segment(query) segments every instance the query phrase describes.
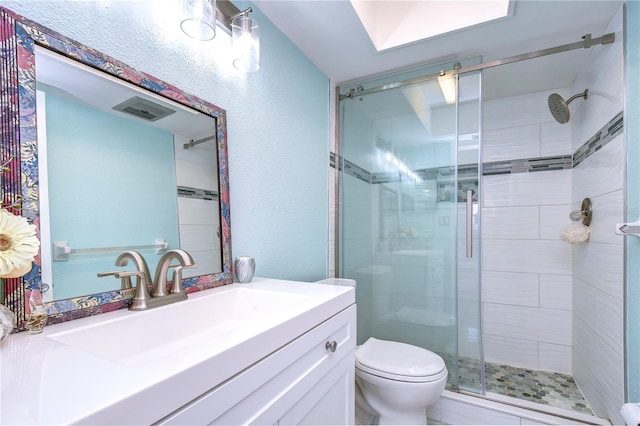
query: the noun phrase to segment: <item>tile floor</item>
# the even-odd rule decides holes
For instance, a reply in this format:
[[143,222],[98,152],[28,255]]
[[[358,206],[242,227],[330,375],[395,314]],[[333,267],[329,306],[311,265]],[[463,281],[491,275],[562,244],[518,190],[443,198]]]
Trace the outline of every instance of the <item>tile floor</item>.
[[[485,367],[486,390],[489,392],[569,410],[590,415],[594,415],[577,386],[572,376],[565,374],[555,373],[486,362]],[[466,376],[473,377],[473,366],[477,372],[477,361],[473,360],[466,361],[461,358],[459,374],[461,387],[463,384]],[[471,369],[469,374],[465,374],[465,369]]]
[[590,415],[594,415],[580,391],[571,375],[529,369],[489,363],[485,363],[486,391],[535,402],[574,411]]

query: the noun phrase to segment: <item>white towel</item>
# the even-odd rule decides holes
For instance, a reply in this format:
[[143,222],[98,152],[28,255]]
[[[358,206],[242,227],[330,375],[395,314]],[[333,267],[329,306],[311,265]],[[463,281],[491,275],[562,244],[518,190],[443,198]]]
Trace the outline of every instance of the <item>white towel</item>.
[[636,403],[627,403],[622,406],[621,413],[624,419],[627,426],[640,426],[640,404]]

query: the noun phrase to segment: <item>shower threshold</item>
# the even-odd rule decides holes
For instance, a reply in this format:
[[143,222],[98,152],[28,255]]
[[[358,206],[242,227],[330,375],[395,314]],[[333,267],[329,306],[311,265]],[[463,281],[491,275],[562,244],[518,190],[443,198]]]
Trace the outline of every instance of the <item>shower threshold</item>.
[[611,422],[608,420],[568,410],[492,393],[487,393],[483,395],[464,390],[452,391],[445,390],[438,402],[427,410],[429,419],[433,420],[430,424],[447,424],[451,425],[464,424],[516,424],[565,425],[588,425],[611,426]]

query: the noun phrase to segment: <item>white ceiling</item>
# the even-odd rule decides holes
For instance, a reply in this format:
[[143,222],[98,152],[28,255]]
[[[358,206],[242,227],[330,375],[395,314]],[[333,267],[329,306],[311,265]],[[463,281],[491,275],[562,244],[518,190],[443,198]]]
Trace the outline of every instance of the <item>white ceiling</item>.
[[[331,79],[338,85],[417,66],[452,59],[463,59],[481,55],[487,61],[579,41],[583,35],[591,33],[593,37],[599,37],[623,2],[619,0],[600,1],[596,0],[564,0],[558,1],[530,0],[515,0],[511,17],[381,52],[377,52],[348,0],[254,0],[254,4]],[[525,83],[535,90],[543,90],[571,85],[590,50],[582,49],[571,54],[557,55],[551,60],[537,60],[536,68],[542,71],[530,76]],[[523,81],[518,81],[511,90],[523,90]],[[507,88],[497,83],[498,90],[508,94]],[[494,72],[496,81],[501,81],[500,73]],[[536,85],[548,86],[539,89]]]

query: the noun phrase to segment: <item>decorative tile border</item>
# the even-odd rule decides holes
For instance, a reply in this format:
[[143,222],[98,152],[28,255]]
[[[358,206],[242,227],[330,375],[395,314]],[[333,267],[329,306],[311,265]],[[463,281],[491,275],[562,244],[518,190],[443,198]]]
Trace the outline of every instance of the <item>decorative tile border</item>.
[[588,157],[599,150],[618,136],[623,130],[624,120],[622,111],[604,126],[591,138],[577,150],[573,153],[573,167],[577,166]]
[[336,169],[341,170],[341,167],[337,167],[340,166],[336,164],[337,160],[338,160],[339,156],[333,152],[330,152],[330,156],[329,161],[330,167]]
[[[544,157],[511,160],[483,163],[483,176],[492,175],[570,169],[572,168],[572,156]],[[356,165],[348,160],[344,160],[344,172],[351,176],[372,184],[381,184],[395,182],[399,182],[403,180],[402,173],[380,172],[376,172],[372,173]],[[444,167],[416,170],[413,172],[423,180],[452,180],[455,168],[451,167]],[[458,178],[461,181],[473,180],[477,174],[477,165],[459,165],[458,170],[459,175]],[[330,166],[335,168],[335,163],[331,163]]]
[[557,170],[572,169],[572,155],[564,156],[544,157],[488,162],[483,164],[483,176],[491,175],[507,174]]
[[371,172],[368,171],[345,159],[343,162],[344,172],[367,183],[372,183]]
[[401,174],[399,173],[380,172],[371,173],[372,178],[370,183],[375,184],[381,184],[393,182],[401,182]]
[[185,186],[178,186],[177,191],[178,197],[190,198],[197,199],[213,201],[217,201],[219,197],[215,191],[205,189],[189,187]]
[[[618,136],[623,130],[623,112],[620,112],[572,155],[555,156],[519,159],[489,162],[483,163],[483,176],[571,169],[577,166],[588,157],[599,150]],[[371,172],[362,168],[348,160],[344,159],[344,172],[349,175],[372,184],[381,184],[402,181],[402,173],[378,172]],[[451,177],[454,172],[453,166],[428,169],[422,169],[413,171],[423,180],[442,180]],[[477,175],[477,165],[460,165],[458,169],[459,175],[459,181],[467,181]],[[330,156],[330,167],[336,168],[336,160],[341,158],[331,151]]]

